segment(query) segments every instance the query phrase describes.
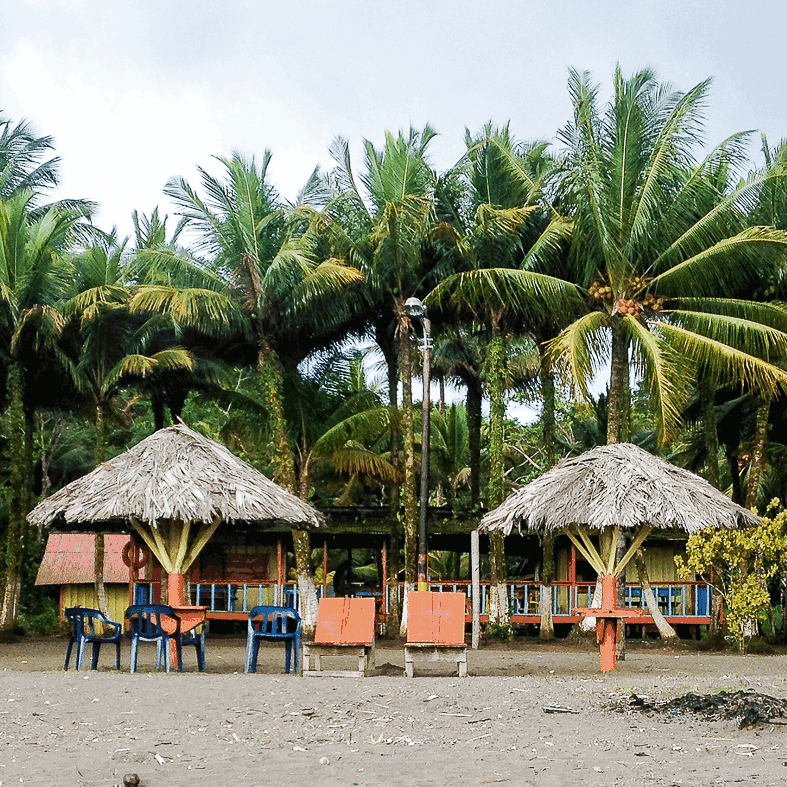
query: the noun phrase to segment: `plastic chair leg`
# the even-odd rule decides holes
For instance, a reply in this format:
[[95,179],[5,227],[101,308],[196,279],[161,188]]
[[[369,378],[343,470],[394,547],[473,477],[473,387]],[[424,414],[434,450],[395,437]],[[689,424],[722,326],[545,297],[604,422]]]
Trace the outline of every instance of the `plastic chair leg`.
[[285,641],[285,675],[290,673],[292,650],[292,641],[293,640],[289,639]]
[[131,642],[130,659],[130,673],[136,673],[137,664],[138,646],[139,642],[137,637],[132,636]]
[[256,673],[258,656],[259,642],[256,638],[253,637],[247,641],[247,650],[245,670],[248,673]]
[[97,670],[101,643],[99,642],[92,642],[92,653],[91,670]]
[[169,645],[169,638],[164,638],[157,643],[157,648],[163,649],[165,672],[168,673],[171,671],[171,651]]
[[84,638],[80,638],[78,645],[76,658],[77,658],[76,668],[79,672],[82,668],[86,646],[86,642]]
[[119,639],[116,643],[116,670],[120,671],[121,667],[120,662],[120,658],[121,644]]
[[70,639],[67,647],[67,651],[64,664],[64,671],[68,670],[70,660],[73,646],[74,644],[74,640]]

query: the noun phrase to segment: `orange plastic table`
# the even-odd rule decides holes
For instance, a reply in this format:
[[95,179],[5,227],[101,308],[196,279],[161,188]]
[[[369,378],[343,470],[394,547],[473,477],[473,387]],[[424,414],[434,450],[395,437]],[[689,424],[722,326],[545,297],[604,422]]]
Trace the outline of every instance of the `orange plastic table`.
[[[172,606],[173,611],[177,614],[181,622],[181,636],[191,631],[206,620],[207,606]],[[176,629],[174,621],[162,617],[162,627],[170,633],[174,633]],[[176,663],[177,655],[176,644],[174,640],[170,640],[170,654],[172,663]]]

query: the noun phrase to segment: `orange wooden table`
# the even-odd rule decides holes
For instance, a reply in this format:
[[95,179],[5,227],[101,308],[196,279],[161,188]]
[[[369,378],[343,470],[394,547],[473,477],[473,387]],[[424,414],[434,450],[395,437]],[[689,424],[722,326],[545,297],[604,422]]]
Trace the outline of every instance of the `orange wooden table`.
[[575,608],[575,612],[585,617],[596,617],[597,641],[600,647],[600,668],[603,672],[615,670],[617,665],[617,635],[619,626],[625,626],[625,618],[639,617],[647,613],[640,609],[622,608],[615,608],[617,593],[617,578],[611,574],[601,577],[602,595],[601,608]]

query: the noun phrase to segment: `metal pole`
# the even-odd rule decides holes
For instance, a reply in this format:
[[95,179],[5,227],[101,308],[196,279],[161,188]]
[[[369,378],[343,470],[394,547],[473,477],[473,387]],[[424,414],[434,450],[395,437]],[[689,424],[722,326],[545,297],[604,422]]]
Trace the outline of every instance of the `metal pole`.
[[427,519],[429,492],[430,427],[431,346],[431,324],[427,316],[422,316],[422,322],[424,335],[422,376],[423,380],[422,415],[421,471],[420,506],[417,571],[418,591],[428,591],[428,546]]

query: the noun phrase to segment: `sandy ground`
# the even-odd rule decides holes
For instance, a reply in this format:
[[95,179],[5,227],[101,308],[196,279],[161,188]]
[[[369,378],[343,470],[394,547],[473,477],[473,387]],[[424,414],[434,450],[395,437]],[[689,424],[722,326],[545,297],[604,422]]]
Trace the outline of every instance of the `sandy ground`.
[[[146,647],[139,674],[112,671],[110,653],[102,654],[99,672],[62,672],[65,640],[26,641],[0,645],[0,785],[103,787],[120,784],[125,773],[138,773],[143,787],[279,785],[429,787],[433,785],[627,785],[784,785],[787,781],[787,725],[740,732],[733,722],[706,722],[689,715],[664,718],[611,711],[609,701],[635,693],[666,699],[691,691],[709,692],[746,687],[787,698],[787,656],[736,656],[633,646],[615,673],[600,675],[596,651],[528,643],[469,652],[469,677],[458,680],[447,667],[404,679],[402,647],[377,647],[377,674],[364,678],[307,678],[283,675],[283,647],[263,648],[258,674],[243,675],[243,640],[221,639],[208,641],[208,673],[196,673],[193,652],[188,654],[185,674],[152,673],[152,646]],[[574,709],[579,714],[547,714],[542,708],[553,703]],[[122,664],[128,670],[128,643],[123,643]]]

